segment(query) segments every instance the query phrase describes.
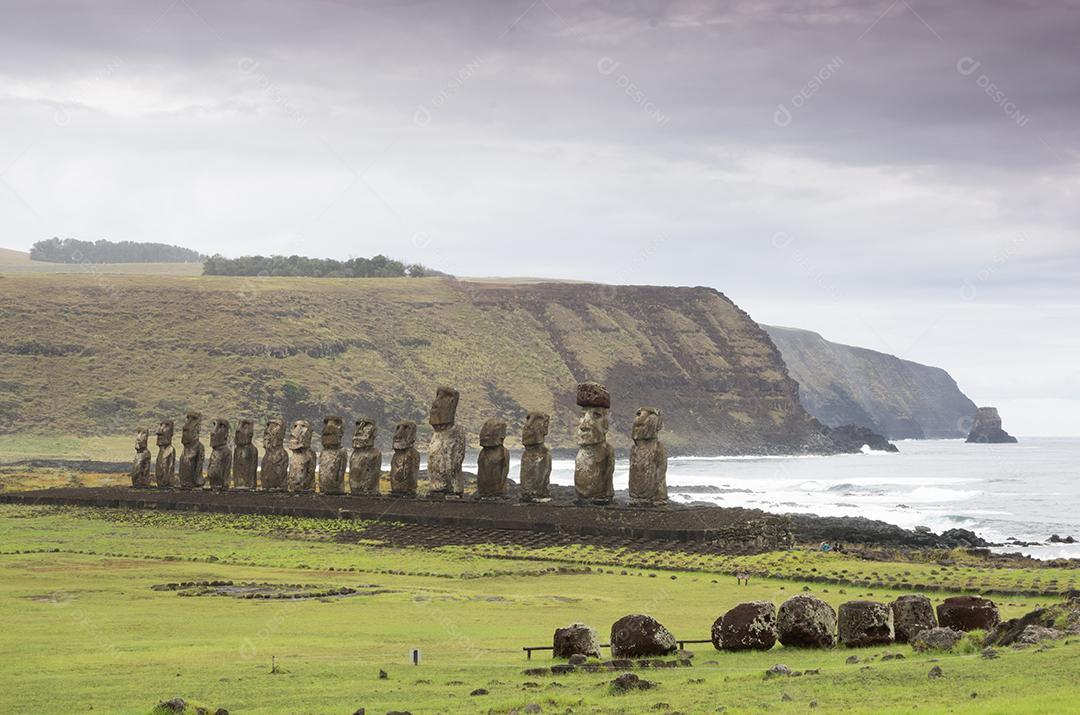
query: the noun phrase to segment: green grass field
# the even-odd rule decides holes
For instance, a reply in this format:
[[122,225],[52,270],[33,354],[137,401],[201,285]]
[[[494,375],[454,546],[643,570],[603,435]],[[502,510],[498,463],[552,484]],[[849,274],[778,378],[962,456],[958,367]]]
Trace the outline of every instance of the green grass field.
[[[551,663],[542,653],[527,662],[520,647],[550,644],[552,629],[580,619],[605,634],[611,623],[626,613],[643,612],[657,616],[678,638],[707,638],[712,621],[737,602],[754,599],[782,600],[805,589],[835,604],[859,595],[885,601],[910,590],[861,586],[855,573],[897,568],[925,578],[935,569],[948,586],[954,574],[929,564],[886,564],[806,551],[680,564],[674,554],[663,569],[634,566],[637,556],[568,548],[559,553],[497,554],[490,548],[395,549],[373,542],[339,543],[334,536],[343,529],[363,531],[364,523],[271,517],[0,506],[0,611],[7,615],[0,641],[0,713],[149,713],[159,700],[178,697],[235,713],[377,713],[509,712],[537,702],[545,713],[638,713],[662,703],[682,712],[807,712],[813,700],[820,712],[1062,713],[1074,708],[1080,693],[1080,642],[1057,641],[1051,651],[1005,649],[997,660],[983,660],[973,646],[936,658],[946,677],[932,682],[927,676],[933,656],[915,654],[906,645],[858,650],[862,664],[846,664],[850,650],[805,651],[777,648],[765,653],[721,654],[707,644],[695,646],[693,668],[636,671],[658,687],[629,695],[612,695],[607,686],[615,672],[525,677],[523,668]],[[353,587],[374,595],[305,600],[252,600],[151,590],[158,584],[209,580]],[[1020,615],[1053,597],[998,597],[1004,617]],[[777,662],[821,674],[764,681],[763,671]],[[737,587],[728,572],[735,567],[786,574],[783,578],[752,578],[750,586]],[[847,585],[802,582],[801,573],[845,572],[854,576]],[[1050,569],[984,569],[988,572],[1015,571],[1015,580],[1047,579]],[[964,566],[954,575],[959,584],[979,568]],[[411,648],[421,648],[421,665],[408,663]],[[884,651],[904,653],[904,660],[881,661]],[[935,602],[947,594],[928,591]],[[479,687],[489,694],[470,696]]]

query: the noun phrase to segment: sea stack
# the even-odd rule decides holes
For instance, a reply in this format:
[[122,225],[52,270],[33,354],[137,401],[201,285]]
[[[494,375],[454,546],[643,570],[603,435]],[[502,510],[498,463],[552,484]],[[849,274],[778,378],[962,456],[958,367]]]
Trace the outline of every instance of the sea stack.
[[1002,429],[1002,421],[997,409],[993,407],[979,407],[974,418],[974,424],[965,442],[972,443],[1016,443],[1017,439]]

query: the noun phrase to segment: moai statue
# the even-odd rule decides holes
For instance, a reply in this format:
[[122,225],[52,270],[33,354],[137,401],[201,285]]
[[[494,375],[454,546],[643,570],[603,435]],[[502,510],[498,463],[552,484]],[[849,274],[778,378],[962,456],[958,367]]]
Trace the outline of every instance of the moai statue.
[[509,450],[503,444],[506,436],[507,426],[504,421],[493,418],[486,421],[482,427],[479,438],[481,449],[478,459],[477,478],[477,497],[483,499],[498,499],[505,498],[507,491],[507,478],[509,470],[510,456]]
[[662,428],[662,413],[658,408],[642,407],[636,413],[631,435],[634,443],[631,449],[629,471],[629,495],[632,504],[642,506],[657,506],[666,504],[668,500],[666,479],[667,463],[667,450],[657,436]]
[[315,491],[315,477],[317,456],[311,448],[312,429],[309,422],[305,420],[297,420],[293,425],[290,436],[288,447],[289,452],[288,479],[289,491],[296,493],[311,493]]
[[158,449],[155,467],[155,477],[156,485],[160,488],[170,488],[175,486],[175,463],[176,459],[175,452],[172,442],[174,431],[174,422],[170,420],[163,420],[159,423],[156,433],[156,442]]
[[463,428],[454,424],[459,398],[459,391],[448,387],[439,387],[429,415],[429,422],[434,430],[428,449],[428,465],[429,495],[460,496],[464,490],[464,479],[462,469],[466,446],[466,436]]
[[575,487],[579,501],[602,505],[610,503],[614,497],[613,478],[615,459],[614,449],[606,440],[609,423],[610,395],[604,386],[593,382],[580,383],[577,392],[577,404],[584,409],[578,425],[577,441],[580,447],[575,462]]
[[412,421],[401,421],[396,427],[394,434],[393,445],[394,453],[391,460],[390,473],[391,496],[399,497],[416,496],[417,486],[420,458],[419,452],[415,447],[417,427],[416,423]]
[[329,495],[340,495],[345,493],[345,474],[348,457],[347,451],[342,448],[343,424],[343,418],[338,416],[329,416],[324,418],[324,425],[321,437],[322,451],[319,457],[318,471],[319,475],[319,489],[321,493]]
[[212,490],[219,491],[228,490],[232,464],[232,452],[229,445],[230,424],[228,420],[220,417],[212,420],[210,439],[211,451],[207,467],[207,480]]
[[349,474],[350,490],[352,494],[378,495],[380,487],[382,456],[381,452],[375,448],[375,442],[377,427],[373,419],[362,417],[356,420],[352,444],[353,449],[349,462]]
[[180,459],[179,474],[180,488],[187,490],[204,487],[203,467],[205,454],[203,445],[200,440],[201,414],[197,412],[188,412],[182,431],[181,440],[183,447]]
[[147,446],[149,434],[148,429],[140,428],[136,433],[135,448],[136,453],[132,465],[131,472],[132,488],[152,488],[151,464],[150,453]]
[[258,451],[253,442],[254,423],[249,419],[240,419],[234,434],[235,445],[232,463],[232,485],[235,490],[254,490],[256,486],[258,463]]
[[289,453],[283,448],[285,428],[283,420],[272,418],[266,422],[263,439],[264,453],[261,465],[261,485],[264,490],[275,492],[287,491],[287,480],[289,464]]
[[520,474],[521,497],[523,501],[538,502],[550,501],[549,484],[552,465],[551,450],[545,444],[550,422],[549,415],[539,412],[528,412],[521,437],[524,450],[521,457]]

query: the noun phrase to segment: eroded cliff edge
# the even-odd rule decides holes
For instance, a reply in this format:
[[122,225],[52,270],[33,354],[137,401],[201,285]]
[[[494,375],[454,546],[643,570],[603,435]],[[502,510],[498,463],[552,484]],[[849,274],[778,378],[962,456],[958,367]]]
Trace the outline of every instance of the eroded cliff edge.
[[178,419],[189,407],[208,415],[321,419],[324,414],[369,415],[379,421],[379,445],[386,448],[393,421],[406,418],[422,423],[421,442],[426,442],[426,410],[440,382],[462,390],[459,418],[473,440],[483,420],[494,415],[507,419],[515,439],[528,408],[552,412],[551,446],[573,448],[574,388],[579,379],[603,380],[613,394],[612,434],[617,447],[626,447],[634,409],[647,404],[665,412],[665,439],[673,454],[745,454],[831,452],[837,449],[798,401],[798,390],[767,333],[729,299],[713,289],[555,283],[527,284],[473,283],[443,279],[319,279],[68,275],[64,276],[7,276],[1,279],[0,398],[3,431],[76,434],[124,434],[167,415]]

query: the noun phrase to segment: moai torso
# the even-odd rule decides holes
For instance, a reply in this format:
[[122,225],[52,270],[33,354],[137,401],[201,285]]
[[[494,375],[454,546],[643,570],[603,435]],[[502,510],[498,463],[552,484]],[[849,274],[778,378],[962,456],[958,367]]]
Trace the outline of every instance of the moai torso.
[[667,462],[667,450],[657,436],[662,428],[662,414],[657,408],[640,408],[636,415],[632,435],[634,443],[630,453],[629,480],[629,494],[632,504],[647,506],[655,506],[664,504],[668,501],[666,480]]
[[175,451],[172,445],[174,426],[172,420],[164,420],[159,424],[156,434],[156,442],[158,446],[158,451],[155,466],[155,480],[158,488],[170,488],[175,486]]
[[180,489],[187,489],[202,488],[204,484],[203,467],[205,456],[204,448],[200,440],[201,416],[198,412],[188,413],[182,432],[182,439],[183,449],[180,457],[179,474]]
[[254,425],[252,421],[247,419],[240,419],[235,432],[234,440],[235,444],[232,461],[232,487],[239,490],[254,490],[256,486],[258,463],[258,452],[253,443],[253,435]]
[[216,418],[211,423],[211,429],[210,440],[211,452],[207,467],[207,480],[211,489],[221,491],[228,489],[232,468],[232,452],[228,443],[230,428],[230,422],[223,418]]
[[132,486],[136,488],[148,488],[152,486],[152,478],[150,453],[147,447],[149,432],[144,429],[140,429],[137,434],[135,447],[136,451],[131,470]]
[[288,484],[290,492],[299,493],[310,493],[315,491],[315,476],[317,456],[310,448],[312,432],[309,422],[299,419],[292,427],[289,443]]
[[389,476],[392,496],[404,497],[416,495],[420,460],[419,451],[415,448],[416,424],[410,421],[403,421],[396,426],[393,445],[394,453],[391,459],[390,472]]
[[268,491],[285,491],[287,487],[287,482],[289,463],[289,454],[284,448],[284,421],[277,419],[269,419],[265,427],[263,440],[264,454],[261,465],[261,487]]
[[521,489],[521,497],[523,501],[546,501],[550,499],[549,486],[552,461],[551,452],[545,443],[550,421],[548,414],[536,412],[528,412],[522,434],[522,442],[524,449],[521,458],[519,481]]
[[606,440],[609,418],[610,398],[605,388],[597,383],[582,383],[578,388],[577,404],[584,410],[579,422],[577,437],[579,449],[575,462],[575,487],[578,499],[596,504],[609,504],[614,495],[613,478],[615,459],[614,450]]
[[345,474],[347,462],[347,452],[342,447],[343,421],[341,417],[325,417],[323,432],[321,436],[322,450],[319,459],[318,467],[319,481],[319,491],[324,494],[333,495],[345,494]]
[[503,443],[506,435],[506,423],[496,419],[489,419],[482,427],[480,435],[481,451],[478,458],[477,481],[477,498],[501,498],[506,497],[510,455]]
[[459,397],[457,390],[445,387],[439,387],[430,411],[429,422],[435,431],[429,444],[428,455],[429,494],[462,495],[464,488],[462,465],[465,455],[466,439],[464,430],[454,424]]
[[381,473],[382,455],[375,447],[375,442],[377,427],[373,420],[363,417],[356,420],[355,430],[352,441],[353,450],[350,456],[349,465],[349,471],[350,493],[355,494],[375,495],[379,493]]

